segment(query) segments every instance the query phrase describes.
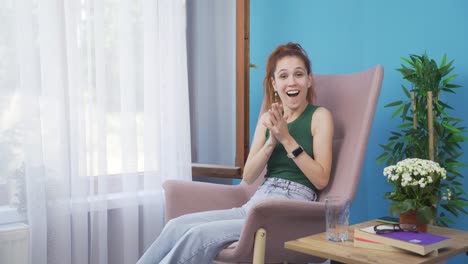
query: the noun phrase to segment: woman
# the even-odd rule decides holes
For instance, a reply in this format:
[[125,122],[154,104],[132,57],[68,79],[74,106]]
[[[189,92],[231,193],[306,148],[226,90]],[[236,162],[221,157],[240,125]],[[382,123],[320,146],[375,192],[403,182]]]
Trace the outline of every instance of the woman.
[[264,85],[265,93],[263,114],[257,125],[250,152],[244,168],[243,179],[249,184],[253,183],[259,176],[265,166],[267,166],[266,179],[249,201],[241,207],[225,210],[208,211],[185,215],[169,221],[158,238],[139,260],[137,264],[174,263],[211,263],[221,249],[230,243],[238,240],[249,209],[257,202],[266,199],[291,199],[315,201],[319,191],[327,186],[330,174],[332,155],[333,122],[331,114],[327,109],[310,104],[314,98],[313,82],[310,61],[306,53],[299,44],[289,43],[278,47],[268,57]]

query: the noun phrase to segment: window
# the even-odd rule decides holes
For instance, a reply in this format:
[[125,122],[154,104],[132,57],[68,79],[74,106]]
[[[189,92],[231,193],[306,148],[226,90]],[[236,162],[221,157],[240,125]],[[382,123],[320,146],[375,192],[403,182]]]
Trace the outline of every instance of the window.
[[0,221],[5,222],[12,222],[21,218],[17,211],[21,201],[24,188],[24,168],[23,164],[24,158],[20,145],[21,129],[22,124],[20,119],[19,96],[17,92],[18,74],[16,66],[17,56],[15,45],[15,34],[13,5],[13,1],[1,1],[0,6],[0,45],[0,148]]
[[[235,120],[234,138],[235,136],[234,148],[235,154],[234,161],[234,165],[219,165],[194,163],[192,167],[192,176],[213,176],[223,178],[242,178],[242,169],[246,161],[249,149],[249,66],[249,9],[250,1],[246,0],[236,1],[233,6],[235,10],[235,65],[233,69],[235,72],[235,92],[232,94],[235,99],[235,108],[234,112]],[[213,108],[223,112],[226,107],[221,100],[219,105],[214,105]],[[216,9],[220,5],[217,1],[213,0],[214,5],[209,7]],[[192,153],[193,160],[198,160],[194,156]],[[226,151],[221,149],[214,148],[219,151]],[[192,142],[196,142],[196,138],[194,141],[192,136]],[[191,38],[188,36],[189,44]],[[218,86],[214,89],[221,89]],[[215,13],[219,13],[218,9]]]
[[[144,170],[143,149],[144,115],[142,107],[144,102],[142,71],[134,70],[141,68],[144,62],[143,53],[143,27],[141,1],[129,1],[128,24],[121,25],[122,18],[118,18],[120,5],[119,1],[104,1],[96,3],[85,0],[69,2],[69,6],[75,4],[80,12],[76,17],[77,23],[76,32],[67,32],[66,23],[58,25],[56,30],[64,34],[72,34],[57,41],[59,46],[71,43],[66,58],[80,63],[69,63],[77,68],[70,71],[80,73],[75,76],[77,89],[69,89],[77,93],[69,96],[79,97],[83,102],[76,112],[66,113],[70,132],[78,128],[83,132],[75,145],[86,157],[86,171],[80,174],[84,180],[89,180],[91,176],[113,175],[124,173],[131,176],[136,175]],[[0,162],[0,221],[7,219],[18,219],[11,216],[22,211],[25,190],[23,141],[24,131],[24,115],[23,111],[25,94],[20,88],[20,61],[25,54],[19,51],[32,47],[34,56],[38,56],[40,43],[38,39],[39,29],[37,25],[37,16],[38,2],[32,1],[32,14],[26,14],[31,21],[25,22],[33,24],[30,47],[21,46],[17,12],[18,7],[14,0],[0,1]],[[126,143],[122,138],[131,138],[135,154],[129,159],[123,158],[125,154],[122,145]],[[133,93],[130,97],[135,99],[122,102],[121,97],[122,90],[119,86],[124,82]],[[124,47],[131,47],[132,54],[124,58],[121,54],[122,41],[127,41]],[[40,58],[35,57],[31,59],[32,71],[38,71]],[[131,77],[124,81],[120,80],[122,71],[133,71]],[[122,33],[122,27],[133,34],[124,40],[117,35]],[[95,8],[100,3],[102,7],[100,17],[97,17]],[[125,129],[125,123],[132,123],[134,130]],[[117,59],[128,59],[123,63],[117,63]],[[123,133],[133,134],[126,137],[121,137]],[[49,102],[39,102],[46,104],[54,102],[48,98]],[[75,17],[71,16],[66,18],[72,21]],[[98,91],[97,86],[104,87]],[[105,152],[101,153],[104,144]],[[132,164],[121,164],[127,161]],[[112,188],[117,192],[120,188]],[[152,169],[157,165],[153,164]]]

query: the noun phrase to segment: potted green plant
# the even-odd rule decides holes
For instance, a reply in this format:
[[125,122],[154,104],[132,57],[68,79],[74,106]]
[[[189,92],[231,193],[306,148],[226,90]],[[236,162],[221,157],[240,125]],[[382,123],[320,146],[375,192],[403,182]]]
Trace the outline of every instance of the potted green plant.
[[[400,215],[400,221],[407,223],[418,224],[418,230],[423,232],[427,231],[427,224],[436,218],[436,206],[443,200],[451,199],[451,191],[448,189],[442,190],[442,181],[446,180],[446,170],[437,163],[431,160],[415,158],[407,158],[394,165],[386,167],[383,174],[394,187],[393,191],[385,193],[384,198],[391,200],[390,213],[394,215]],[[401,218],[407,214],[410,218],[403,221]],[[415,218],[411,219],[414,214]]]
[[[390,103],[384,106],[396,108],[391,117],[401,116],[401,123],[396,130],[392,131],[387,143],[379,145],[383,148],[383,152],[377,159],[377,163],[389,166],[407,158],[418,158],[436,161],[447,172],[446,178],[441,180],[438,196],[441,197],[436,209],[438,214],[433,221],[436,225],[447,226],[454,223],[448,214],[458,217],[460,213],[468,214],[465,209],[468,205],[462,185],[459,181],[463,176],[458,169],[466,165],[458,161],[463,152],[460,144],[468,139],[465,135],[466,129],[461,124],[464,120],[450,116],[449,111],[454,108],[443,100],[443,93],[453,93],[462,86],[450,82],[458,75],[450,74],[453,70],[453,60],[447,63],[446,54],[439,65],[425,53],[421,55],[411,55],[407,58],[401,58],[407,64],[402,64],[398,70],[411,85],[409,89],[403,85],[401,86],[406,98],[401,100]],[[420,212],[417,216],[419,220],[424,220],[426,216]],[[392,209],[394,214],[404,209]],[[450,193],[450,197],[444,196],[441,192]]]

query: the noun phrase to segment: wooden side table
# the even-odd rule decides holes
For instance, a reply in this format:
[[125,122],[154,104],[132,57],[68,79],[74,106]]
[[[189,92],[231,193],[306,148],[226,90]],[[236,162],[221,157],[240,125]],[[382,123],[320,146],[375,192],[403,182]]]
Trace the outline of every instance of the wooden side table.
[[363,264],[366,263],[393,264],[397,263],[399,264],[406,263],[423,264],[436,263],[440,261],[445,260],[456,255],[468,252],[468,232],[460,230],[453,229],[435,226],[429,226],[428,232],[439,235],[449,237],[453,239],[452,245],[446,248],[440,249],[437,255],[432,255],[422,256],[415,253],[407,252],[393,252],[363,248],[358,247],[354,247],[353,243],[354,235],[354,228],[358,228],[370,225],[375,225],[379,223],[374,220],[350,226],[348,241],[342,242],[335,242],[326,240],[326,233],[321,233],[285,242],[285,248],[307,254],[331,260],[335,262]]

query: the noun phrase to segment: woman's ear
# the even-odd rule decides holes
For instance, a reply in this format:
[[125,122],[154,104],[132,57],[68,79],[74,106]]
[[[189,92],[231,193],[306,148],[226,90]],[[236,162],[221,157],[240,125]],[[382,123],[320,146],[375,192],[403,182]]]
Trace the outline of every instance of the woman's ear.
[[313,75],[312,74],[308,74],[308,83],[307,87],[310,88],[312,87],[313,81]]
[[275,91],[276,89],[276,83],[274,77],[271,77],[270,80],[272,85],[274,89]]

